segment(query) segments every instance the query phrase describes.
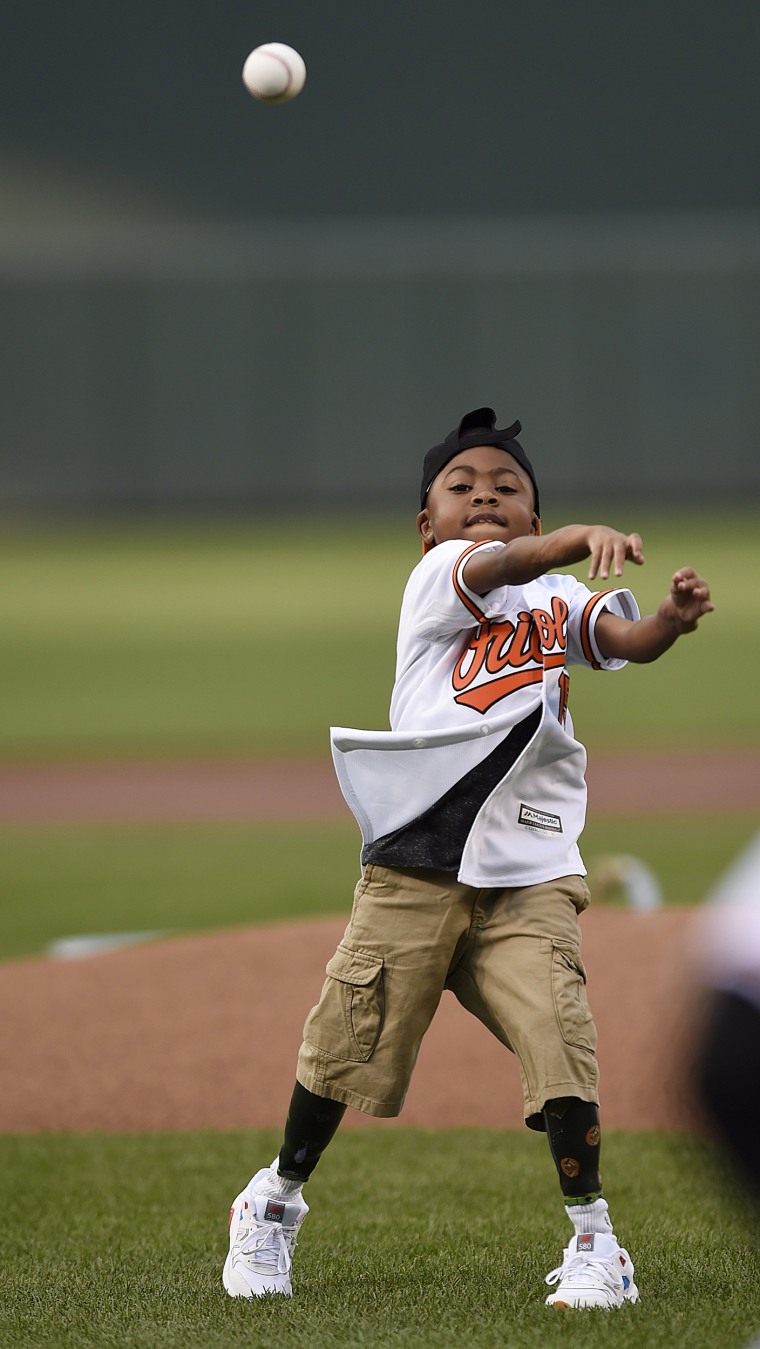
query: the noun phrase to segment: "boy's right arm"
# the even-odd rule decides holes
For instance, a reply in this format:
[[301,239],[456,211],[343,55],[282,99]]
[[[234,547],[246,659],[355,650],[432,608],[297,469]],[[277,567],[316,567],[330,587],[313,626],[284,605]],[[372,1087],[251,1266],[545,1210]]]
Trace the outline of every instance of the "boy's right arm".
[[548,534],[519,537],[507,542],[504,548],[488,553],[475,553],[464,568],[464,577],[469,588],[480,595],[501,586],[525,584],[552,570],[573,564],[586,558],[590,558],[589,577],[605,579],[612,573],[616,576],[622,575],[624,562],[629,560],[637,565],[643,564],[642,540],[638,534],[627,535],[604,525],[567,525]]

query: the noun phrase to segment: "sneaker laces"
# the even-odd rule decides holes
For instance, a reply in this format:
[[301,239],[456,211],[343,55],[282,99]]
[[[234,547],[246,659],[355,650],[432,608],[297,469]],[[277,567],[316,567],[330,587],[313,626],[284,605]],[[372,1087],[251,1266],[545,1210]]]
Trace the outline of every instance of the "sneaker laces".
[[[616,1286],[617,1282],[614,1276],[614,1267],[610,1256],[595,1255],[584,1252],[574,1252],[571,1256],[566,1253],[562,1264],[545,1277],[545,1281],[549,1286],[566,1279],[582,1286],[586,1281],[597,1277],[596,1271],[600,1271],[610,1286]],[[590,1265],[594,1265],[594,1275],[592,1276],[589,1270]],[[586,1279],[582,1277],[585,1273]]]
[[240,1245],[239,1255],[247,1260],[251,1268],[259,1272],[287,1274],[292,1262],[290,1244],[287,1240],[281,1224],[275,1223],[258,1222]]

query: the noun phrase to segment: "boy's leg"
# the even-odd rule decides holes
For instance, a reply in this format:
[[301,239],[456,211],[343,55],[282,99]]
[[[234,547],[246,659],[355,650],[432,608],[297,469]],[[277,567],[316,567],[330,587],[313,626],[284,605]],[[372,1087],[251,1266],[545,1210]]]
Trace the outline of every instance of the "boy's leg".
[[574,1235],[564,1252],[562,1265],[548,1276],[547,1282],[558,1284],[556,1290],[547,1297],[547,1305],[565,1308],[600,1307],[607,1308],[638,1300],[633,1265],[628,1252],[618,1244],[603,1192],[600,1168],[601,1131],[598,1105],[572,1096],[547,1100],[542,1113],[548,1141],[558,1175],[567,1215],[573,1226]]
[[307,1017],[297,1067],[297,1081],[318,1097],[340,1101],[375,1117],[392,1117],[400,1114],[423,1037],[436,1011],[450,971],[469,932],[480,892],[458,882],[454,874],[418,868],[405,871],[369,865],[356,889],[351,919],[334,955],[328,963],[320,1000]]
[[[601,1136],[598,1105],[572,1097],[550,1099],[543,1108],[543,1116],[550,1149],[556,1166],[566,1207],[572,1208],[592,1205],[602,1194],[602,1180],[599,1168]],[[611,1223],[598,1230],[612,1231]]]
[[285,1126],[283,1145],[279,1153],[277,1170],[280,1177],[303,1184],[310,1177],[324,1150],[328,1146],[339,1126],[347,1107],[343,1103],[315,1095],[296,1081]]
[[444,873],[422,872],[404,873],[368,866],[356,891],[351,920],[335,955],[330,961],[320,1003],[309,1013],[281,1151],[270,1167],[259,1172],[232,1205],[229,1251],[222,1280],[230,1296],[257,1297],[271,1291],[291,1295],[290,1266],[299,1226],[308,1211],[300,1191],[337,1130],[348,1103],[373,1115],[396,1115],[401,1108],[421,1040],[436,1010],[454,953],[470,926],[475,893]]
[[570,1097],[597,1104],[598,1069],[595,1056],[596,1031],[586,995],[586,975],[581,956],[581,938],[578,916],[589,894],[582,877],[569,876],[550,883],[509,890],[483,891],[469,941],[447,983],[459,1000],[515,1054],[521,1074],[526,1121],[530,1127],[544,1132],[544,1107],[548,1101]]
[[568,1217],[573,1225],[574,1234],[563,1254],[562,1264],[547,1276],[547,1283],[558,1285],[546,1299],[547,1305],[563,1308],[601,1307],[607,1309],[638,1300],[633,1264],[627,1251],[618,1244],[603,1194],[599,1162],[601,1136],[598,1107],[594,1103],[567,1097],[547,1101],[543,1113],[548,1140],[559,1178]]
[[229,1224],[229,1248],[222,1275],[223,1285],[229,1296],[251,1299],[271,1294],[292,1295],[290,1272],[299,1229],[309,1209],[302,1196],[302,1181],[289,1179],[278,1174],[276,1157],[271,1165],[258,1171],[232,1203]]
[[595,1027],[586,997],[585,972],[581,958],[578,914],[588,903],[588,890],[582,878],[569,876],[550,883],[513,890],[484,892],[473,937],[449,983],[459,999],[515,1054],[519,1062],[524,1092],[526,1121],[532,1129],[546,1130],[575,1235],[566,1251],[562,1266],[548,1277],[559,1286],[548,1300],[556,1305],[613,1307],[638,1297],[629,1255],[618,1246],[601,1192]]
[[223,1271],[223,1285],[230,1296],[252,1298],[274,1293],[292,1295],[290,1271],[299,1229],[309,1209],[300,1192],[338,1128],[346,1108],[343,1104],[314,1095],[297,1082],[292,1096],[280,1152],[269,1168],[261,1169],[234,1202],[230,1214],[230,1247]]

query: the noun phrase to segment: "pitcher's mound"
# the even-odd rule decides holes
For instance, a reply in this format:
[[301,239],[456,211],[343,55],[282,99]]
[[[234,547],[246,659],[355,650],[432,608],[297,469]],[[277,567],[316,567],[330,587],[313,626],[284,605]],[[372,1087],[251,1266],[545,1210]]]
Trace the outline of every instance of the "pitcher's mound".
[[[341,918],[187,937],[64,962],[34,960],[0,966],[0,1130],[282,1127],[287,1109],[304,1018],[322,988],[325,965],[345,929]],[[670,909],[648,914],[600,908],[583,916],[583,947],[591,1003],[598,1028],[603,1120],[607,1127],[684,1128],[692,1123],[683,1104],[685,1028],[693,1004],[687,954],[692,912]],[[519,1077],[513,1057],[446,993],[424,1044],[401,1121],[404,1125],[512,1127],[523,1122]],[[346,1124],[366,1123],[358,1112],[347,1111]]]

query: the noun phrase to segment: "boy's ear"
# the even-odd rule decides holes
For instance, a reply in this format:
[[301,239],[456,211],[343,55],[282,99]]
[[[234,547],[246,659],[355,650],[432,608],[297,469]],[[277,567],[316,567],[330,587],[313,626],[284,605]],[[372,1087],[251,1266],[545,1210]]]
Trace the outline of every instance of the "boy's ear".
[[425,507],[417,517],[416,524],[423,541],[423,551],[427,552],[434,546],[435,540],[429,514]]
[[532,521],[532,534],[539,536],[542,534],[542,526],[540,517],[535,514],[534,513]]

